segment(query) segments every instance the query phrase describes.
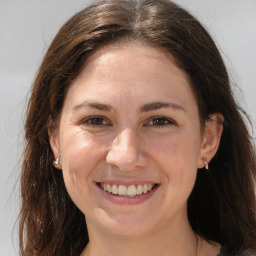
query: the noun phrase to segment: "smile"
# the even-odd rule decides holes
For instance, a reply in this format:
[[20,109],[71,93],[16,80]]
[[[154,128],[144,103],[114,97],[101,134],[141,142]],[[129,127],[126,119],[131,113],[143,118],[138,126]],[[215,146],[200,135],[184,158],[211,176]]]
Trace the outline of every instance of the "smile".
[[149,193],[152,190],[158,185],[156,184],[147,184],[129,185],[130,186],[116,184],[102,183],[98,183],[98,187],[99,185],[104,191],[114,195],[120,196],[131,197],[135,197],[140,195]]

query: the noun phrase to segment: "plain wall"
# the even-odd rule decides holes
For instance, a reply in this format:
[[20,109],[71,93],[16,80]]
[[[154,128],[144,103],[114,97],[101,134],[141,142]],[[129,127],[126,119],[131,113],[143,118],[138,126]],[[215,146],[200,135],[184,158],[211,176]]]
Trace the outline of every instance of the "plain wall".
[[[28,92],[38,67],[46,50],[58,29],[68,18],[91,1],[73,0],[46,0],[42,1],[28,0],[0,0],[0,255],[18,255],[18,230],[15,224],[19,207],[19,184],[17,183],[20,171],[23,142],[23,116]],[[256,0],[215,0],[183,0],[177,1],[193,12],[208,29],[216,41],[222,52],[234,83],[239,85],[243,92],[243,97],[237,89],[237,96],[252,118],[254,128],[256,119],[256,102],[255,98],[256,92],[256,48]]]

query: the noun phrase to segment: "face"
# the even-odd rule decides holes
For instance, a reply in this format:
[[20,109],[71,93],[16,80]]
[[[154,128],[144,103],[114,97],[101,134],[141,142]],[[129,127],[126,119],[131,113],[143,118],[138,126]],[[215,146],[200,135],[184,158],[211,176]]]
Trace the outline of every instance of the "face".
[[116,235],[141,235],[153,232],[159,229],[180,223],[187,222],[187,201],[195,182],[198,167],[202,167],[201,162],[204,141],[201,131],[197,104],[190,85],[187,75],[175,65],[173,57],[164,50],[141,44],[108,45],[94,53],[86,62],[84,69],[68,90],[61,115],[59,127],[55,133],[50,136],[51,144],[56,156],[55,147],[58,148],[65,184],[69,194],[74,202],[86,216],[88,229],[98,229]]

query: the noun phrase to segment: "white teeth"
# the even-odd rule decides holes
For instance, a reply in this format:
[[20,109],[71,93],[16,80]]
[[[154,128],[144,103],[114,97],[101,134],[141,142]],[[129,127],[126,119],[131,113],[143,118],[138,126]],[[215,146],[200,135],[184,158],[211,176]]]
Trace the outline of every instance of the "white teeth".
[[136,187],[133,185],[129,185],[131,186],[128,186],[127,192],[127,196],[128,196],[132,197],[136,195]]
[[143,193],[147,193],[148,191],[148,186],[149,185],[145,184],[143,186]]
[[116,195],[117,193],[118,195],[118,188],[116,184],[115,183],[112,187],[112,193]]
[[118,190],[118,195],[122,196],[126,196],[127,192],[127,189],[125,185],[119,185]]
[[141,195],[143,191],[142,185],[138,185],[137,188],[136,193],[137,195]]
[[109,184],[107,184],[107,190],[110,194],[112,191],[112,186]]
[[132,197],[150,192],[154,186],[153,184],[144,184],[142,185],[140,184],[136,186],[137,185],[128,185],[130,186],[113,184],[104,183],[100,183],[101,188],[103,188],[105,192],[111,193],[115,195]]

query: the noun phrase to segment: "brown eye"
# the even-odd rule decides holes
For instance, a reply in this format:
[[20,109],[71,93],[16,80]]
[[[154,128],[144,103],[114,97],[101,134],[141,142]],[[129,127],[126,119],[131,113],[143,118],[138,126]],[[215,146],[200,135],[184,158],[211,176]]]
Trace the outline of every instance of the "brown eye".
[[153,119],[153,125],[164,125],[169,123],[166,119],[162,118],[157,118],[159,119]]
[[170,119],[163,117],[155,117],[151,119],[145,126],[154,126],[158,128],[159,126],[160,128],[166,126],[175,124],[173,123],[175,122]]
[[85,119],[82,123],[83,125],[90,126],[97,128],[108,126],[110,125],[109,122],[107,122],[104,118],[100,117],[92,117]]
[[104,122],[103,118],[98,117],[94,117],[90,119],[89,119],[87,123],[89,123],[93,125],[102,125]]

